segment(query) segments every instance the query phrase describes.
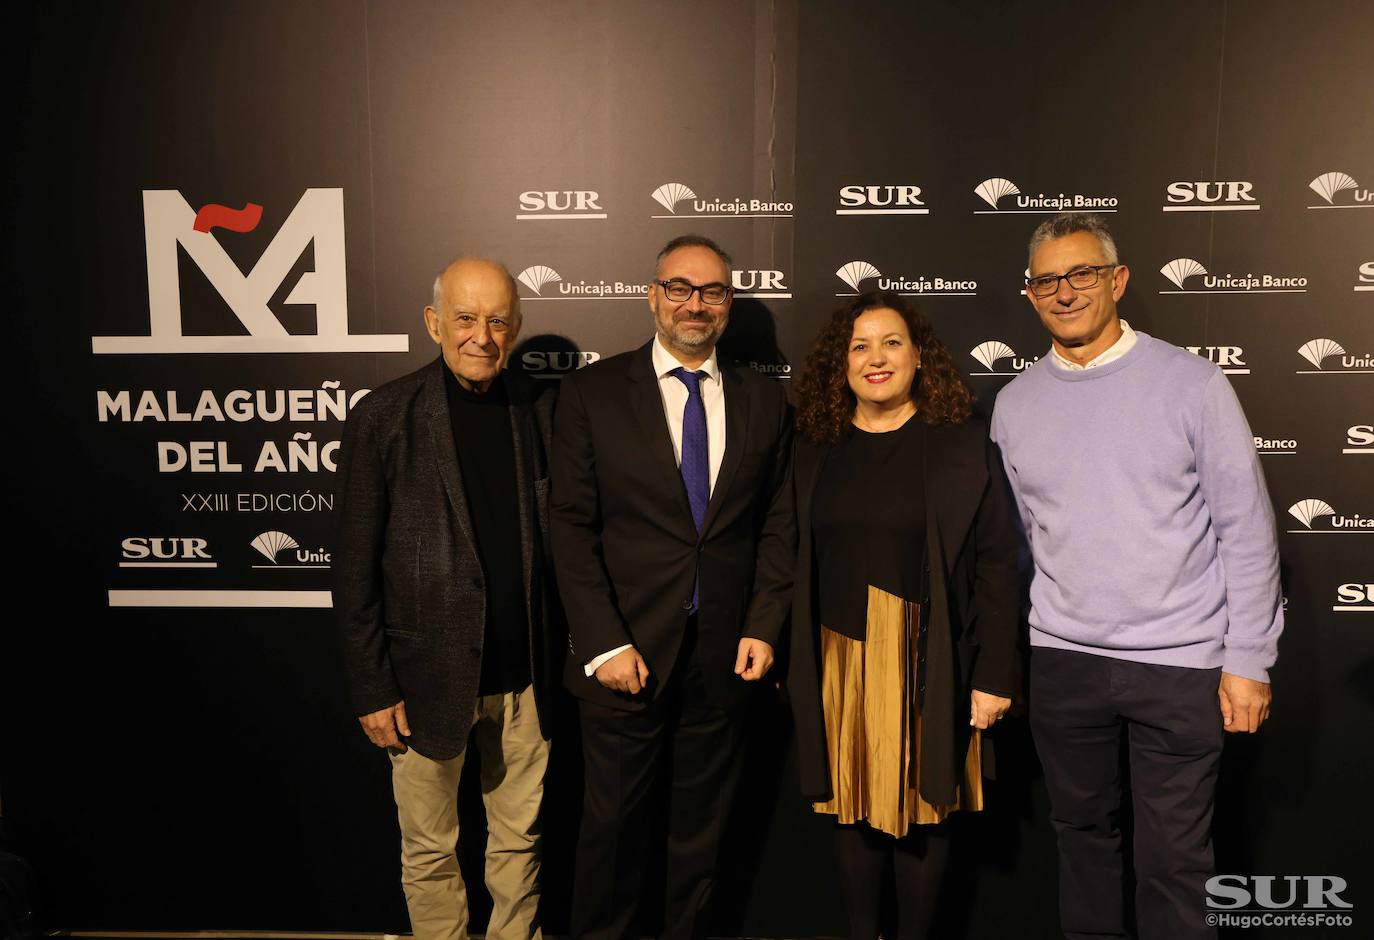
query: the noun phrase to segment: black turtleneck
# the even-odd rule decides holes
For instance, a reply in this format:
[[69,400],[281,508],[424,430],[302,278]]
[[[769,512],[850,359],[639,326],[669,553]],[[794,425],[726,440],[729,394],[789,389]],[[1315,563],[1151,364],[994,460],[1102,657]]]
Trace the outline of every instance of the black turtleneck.
[[448,368],[443,368],[452,430],[486,587],[486,618],[478,695],[487,695],[515,691],[531,682],[528,622],[522,560],[515,454],[509,403],[502,378],[498,377],[484,394],[464,390]]

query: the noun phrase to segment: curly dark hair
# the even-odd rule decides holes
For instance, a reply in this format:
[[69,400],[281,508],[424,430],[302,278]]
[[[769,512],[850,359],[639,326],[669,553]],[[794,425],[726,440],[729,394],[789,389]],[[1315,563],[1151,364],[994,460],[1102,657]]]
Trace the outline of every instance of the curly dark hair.
[[946,347],[936,336],[932,325],[909,300],[891,291],[863,293],[835,311],[812,345],[798,383],[797,430],[815,443],[834,443],[849,432],[857,400],[847,381],[848,349],[856,319],[869,310],[890,308],[904,319],[913,342],[920,352],[921,365],[913,383],[912,396],[920,419],[927,425],[962,424],[971,416],[973,396],[959,374]]

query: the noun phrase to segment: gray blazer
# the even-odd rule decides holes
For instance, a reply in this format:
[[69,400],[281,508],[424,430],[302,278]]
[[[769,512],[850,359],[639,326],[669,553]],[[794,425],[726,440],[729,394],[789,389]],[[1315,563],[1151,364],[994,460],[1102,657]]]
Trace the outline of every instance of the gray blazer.
[[[441,357],[435,362],[373,390],[350,412],[340,449],[335,506],[338,527],[333,600],[341,629],[353,711],[361,716],[404,700],[411,730],[410,745],[432,759],[451,759],[464,751],[475,708],[484,634],[486,590],[449,418]],[[549,641],[559,628],[549,607],[554,597],[548,546],[548,470],[554,390],[517,373],[505,372],[516,460],[520,530],[527,603],[531,670],[541,726],[547,738],[550,725],[550,677],[558,678],[564,640]]]

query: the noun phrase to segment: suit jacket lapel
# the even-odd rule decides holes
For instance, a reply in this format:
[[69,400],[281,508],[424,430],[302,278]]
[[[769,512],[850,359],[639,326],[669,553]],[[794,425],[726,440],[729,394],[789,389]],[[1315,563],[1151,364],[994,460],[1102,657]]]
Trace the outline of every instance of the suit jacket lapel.
[[669,432],[657,375],[654,369],[651,350],[654,339],[640,349],[632,360],[629,375],[633,387],[630,391],[631,404],[639,427],[643,449],[656,475],[662,479],[666,488],[680,509],[681,517],[690,528],[693,524],[689,502]]
[[702,530],[703,535],[710,530],[741,461],[749,426],[749,398],[745,384],[733,368],[727,367],[718,360],[718,366],[723,384],[726,425],[726,441],[720,469],[708,503]]
[[455,517],[471,551],[475,554],[477,550],[456,451],[443,376],[441,369],[448,368],[440,358],[431,369],[425,383],[425,413],[438,476],[442,481]]

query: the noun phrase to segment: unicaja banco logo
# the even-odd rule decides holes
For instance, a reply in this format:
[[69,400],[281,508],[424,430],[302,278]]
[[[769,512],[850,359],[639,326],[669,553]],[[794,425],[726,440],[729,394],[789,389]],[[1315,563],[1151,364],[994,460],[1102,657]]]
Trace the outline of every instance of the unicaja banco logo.
[[[322,549],[314,550],[303,549],[295,538],[288,534],[277,530],[271,530],[260,534],[251,541],[250,546],[261,554],[270,564],[264,565],[253,565],[256,569],[271,568],[299,568],[320,569],[329,568],[330,555]],[[283,552],[291,552],[285,558],[281,557]]]
[[1168,263],[1161,268],[1161,273],[1179,288],[1184,290],[1186,278],[1198,275],[1204,275],[1208,272],[1201,263],[1189,258],[1178,258]]
[[1305,498],[1289,507],[1288,513],[1301,524],[1304,528],[1286,530],[1291,534],[1341,533],[1346,534],[1374,534],[1374,518],[1362,516],[1358,513],[1349,516],[1340,514],[1326,501],[1315,498]]
[[[1000,212],[1023,213],[1055,213],[1067,210],[1089,210],[1097,212],[1116,212],[1119,200],[1112,196],[1090,196],[1078,193],[1037,194],[1031,195],[1023,193],[1015,183],[1005,178],[995,177],[984,180],[972,190],[990,209],[974,209],[974,214],[995,214]],[[1001,203],[1005,197],[1014,197],[1006,208]]]
[[835,273],[843,282],[850,286],[855,293],[862,293],[861,285],[865,280],[880,277],[880,271],[868,261],[851,261],[841,266]]
[[[1273,293],[1293,293],[1306,292],[1308,278],[1295,276],[1279,276],[1271,274],[1212,274],[1197,260],[1181,256],[1165,264],[1160,270],[1161,275],[1176,286],[1177,290],[1160,290],[1159,294]],[[1201,277],[1201,283],[1190,287],[1186,282],[1193,277]]]
[[[970,355],[983,366],[986,371],[972,375],[988,375],[1015,376],[1029,367],[1037,360],[1018,357],[1014,350],[1004,342],[996,340],[990,340],[979,344],[970,351]],[[998,363],[1007,360],[1011,371],[998,371]]]
[[547,301],[593,299],[644,299],[648,289],[648,284],[630,282],[599,280],[567,280],[558,271],[547,265],[533,265],[523,269],[516,277],[517,282],[531,293],[522,295],[522,301]]
[[998,204],[1001,198],[1007,195],[1021,194],[1019,188],[1010,180],[1003,178],[991,178],[984,181],[974,188],[974,192],[994,210],[999,208]]
[[519,273],[517,280],[534,292],[536,296],[541,296],[543,286],[551,282],[557,282],[563,280],[558,272],[550,267],[543,265],[535,265],[526,268]]
[[299,543],[291,536],[283,532],[273,530],[260,534],[251,541],[251,546],[270,562],[274,565],[278,564],[278,557],[281,551],[300,547]]
[[718,218],[733,217],[756,218],[791,218],[794,210],[794,203],[750,198],[700,198],[688,185],[678,182],[670,182],[661,185],[650,193],[651,197],[667,211],[667,215],[650,215],[655,219],[680,218]]
[[[239,234],[254,231],[261,220],[262,206],[248,202],[242,210],[211,203],[194,212],[178,190],[154,190],[142,192],[149,299],[149,334],[140,336],[97,336],[92,339],[93,353],[106,354],[407,352],[409,335],[352,335],[348,330],[343,191],[339,189],[307,189],[247,276],[215,237],[215,228]],[[225,301],[248,335],[185,335],[179,273],[180,248]],[[290,334],[269,306],[304,251],[313,245],[314,269],[301,274],[283,303],[312,305],[317,309],[315,334]]]
[[651,197],[665,208],[669,213],[676,213],[676,205],[684,199],[695,199],[696,195],[689,187],[681,183],[666,183],[654,190]]
[[[1298,370],[1298,374],[1365,374],[1374,373],[1374,355],[1350,355],[1337,341],[1327,338],[1317,338],[1304,343],[1296,352],[1316,368],[1312,370]],[[1336,356],[1341,357],[1335,362],[1327,362]]]
[[853,290],[837,293],[836,297],[854,296],[864,291],[863,283],[871,279],[877,279],[872,289],[894,292],[906,296],[976,296],[978,286],[976,280],[924,275],[883,275],[875,265],[865,260],[855,260],[842,265],[834,274]]
[[1308,209],[1353,208],[1367,208],[1374,207],[1374,191],[1362,188],[1353,177],[1342,171],[1325,172],[1309,182],[1309,188],[1323,200],[1325,204],[1309,205]]

